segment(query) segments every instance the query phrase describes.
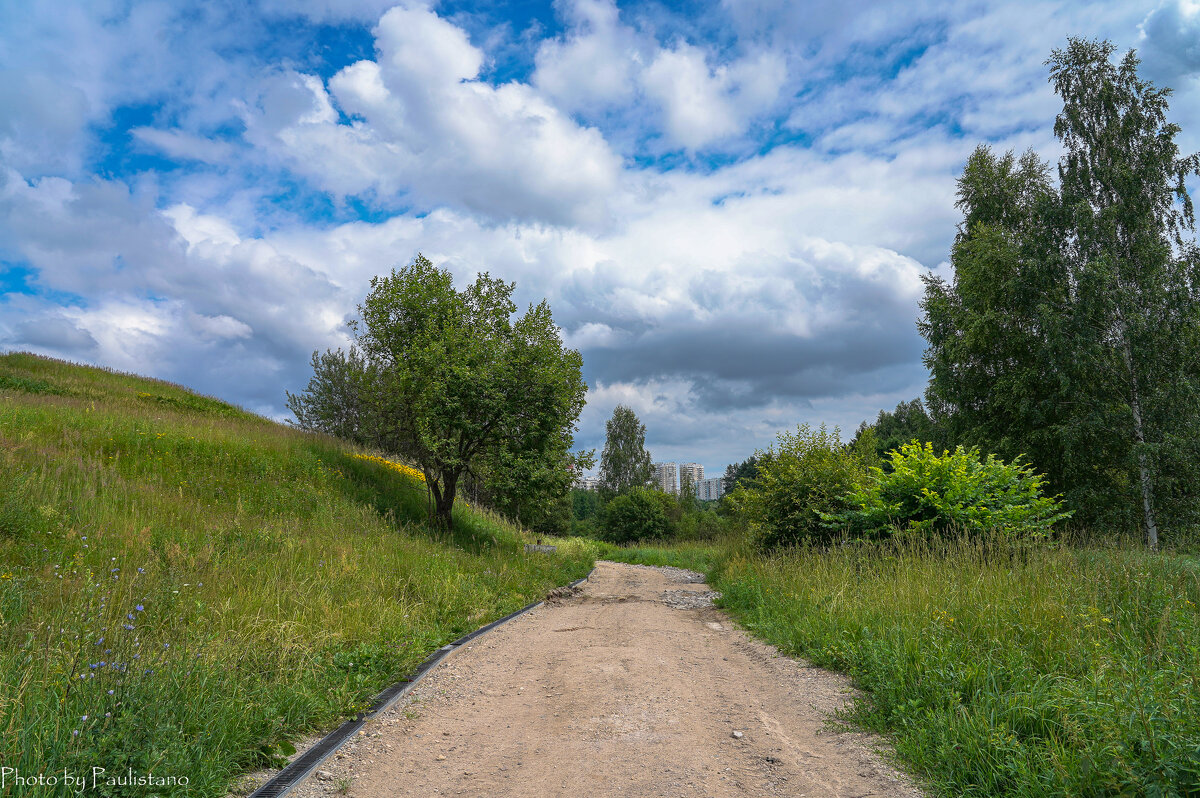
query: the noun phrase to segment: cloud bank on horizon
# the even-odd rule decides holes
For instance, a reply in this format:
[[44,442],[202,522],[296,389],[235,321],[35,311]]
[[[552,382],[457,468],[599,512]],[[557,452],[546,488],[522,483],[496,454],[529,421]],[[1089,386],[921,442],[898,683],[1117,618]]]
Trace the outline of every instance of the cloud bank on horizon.
[[632,406],[648,426],[648,445],[656,459],[696,460],[716,471],[766,445],[780,428],[824,421],[847,428],[922,392],[927,377],[915,325],[924,272],[943,270],[955,228],[954,181],[976,143],[1058,155],[1051,128],[1057,106],[1042,62],[1071,35],[1105,38],[1140,51],[1147,76],[1176,90],[1172,106],[1185,149],[1200,149],[1200,5],[1196,2],[847,3],[753,0],[673,4],[574,0],[539,4],[260,0],[256,2],[101,2],[9,4],[0,18],[0,349],[25,349],[170,379],[282,418],[284,393],[306,385],[311,351],[348,344],[346,326],[372,277],[423,253],[465,283],[482,270],[515,282],[522,302],[548,298],[568,342],[582,351],[590,390],[577,443],[602,447],[604,422],[618,402]]

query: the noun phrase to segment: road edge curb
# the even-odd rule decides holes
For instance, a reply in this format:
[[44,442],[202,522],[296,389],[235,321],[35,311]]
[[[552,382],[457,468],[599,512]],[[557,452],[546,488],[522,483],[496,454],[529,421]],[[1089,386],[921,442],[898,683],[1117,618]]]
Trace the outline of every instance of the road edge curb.
[[[352,737],[373,717],[384,712],[415,688],[424,677],[451,652],[494,628],[510,621],[543,604],[545,600],[540,600],[481,627],[438,649],[423,661],[410,676],[386,688],[377,695],[369,708],[357,714],[355,718],[346,721],[322,738],[273,777],[250,794],[247,798],[283,798]],[[575,587],[591,578],[592,569],[589,575],[570,583],[567,587]]]

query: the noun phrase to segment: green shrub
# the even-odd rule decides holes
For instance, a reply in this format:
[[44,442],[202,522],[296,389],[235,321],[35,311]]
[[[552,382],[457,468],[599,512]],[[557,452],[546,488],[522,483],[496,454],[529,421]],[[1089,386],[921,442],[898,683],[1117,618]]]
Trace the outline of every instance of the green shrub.
[[648,488],[635,488],[626,493],[616,496],[605,506],[601,518],[600,536],[602,540],[619,544],[645,540],[666,538],[672,533],[673,527],[669,513],[670,506],[676,505],[674,498],[659,491]]
[[794,433],[780,432],[775,445],[764,452],[756,452],[758,475],[752,484],[741,483],[730,497],[730,502],[756,532],[756,541],[761,548],[772,549],[811,541],[826,542],[838,533],[825,522],[826,516],[841,513],[852,508],[847,498],[866,477],[868,468],[874,461],[874,445],[849,447],[842,445],[838,428],[830,430],[824,425],[815,430],[803,424]]
[[1056,499],[1042,495],[1043,479],[1019,458],[1009,465],[990,454],[983,460],[975,447],[935,454],[931,444],[913,441],[889,453],[887,468],[871,467],[871,477],[848,496],[851,508],[824,516],[829,530],[846,530],[864,537],[883,537],[900,530],[921,534],[942,534],[950,530],[972,534],[990,530],[1009,536],[1039,536],[1047,534],[1054,523],[1070,516]]

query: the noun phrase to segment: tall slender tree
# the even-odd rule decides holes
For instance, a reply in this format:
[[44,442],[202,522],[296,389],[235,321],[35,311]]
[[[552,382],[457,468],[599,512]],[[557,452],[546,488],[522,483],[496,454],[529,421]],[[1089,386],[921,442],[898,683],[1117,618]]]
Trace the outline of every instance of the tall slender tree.
[[1166,121],[1168,91],[1139,78],[1133,52],[1114,65],[1112,43],[1073,39],[1049,58],[1051,82],[1064,103],[1054,126],[1065,152],[1058,165],[1058,187],[1051,185],[1048,168],[1033,155],[998,157],[981,146],[970,159],[959,183],[958,207],[965,213],[952,253],[953,282],[927,277],[920,330],[929,343],[925,358],[932,372],[927,402],[936,420],[945,422],[953,440],[979,444],[1008,458],[1024,452],[1078,512],[1076,518],[1114,522],[1140,520],[1150,547],[1156,547],[1164,509],[1174,523],[1194,522],[1200,481],[1185,464],[1200,454],[1200,260],[1194,238],[1194,216],[1184,181],[1200,167],[1197,156],[1180,157],[1175,140],[1179,127]]
[[1175,139],[1181,128],[1166,119],[1170,89],[1159,88],[1137,76],[1138,59],[1132,50],[1116,65],[1110,59],[1116,47],[1108,42],[1071,39],[1065,49],[1054,51],[1049,61],[1052,83],[1065,104],[1054,125],[1066,152],[1059,166],[1064,244],[1076,301],[1076,354],[1108,412],[1102,421],[1129,441],[1147,541],[1154,548],[1158,542],[1157,506],[1163,498],[1159,484],[1166,462],[1195,441],[1197,350],[1179,348],[1196,343],[1200,281],[1195,241],[1184,236],[1194,230],[1193,207],[1184,182],[1189,174],[1200,174],[1197,154],[1181,158]]
[[651,458],[645,447],[645,428],[631,408],[618,404],[606,426],[606,442],[601,456],[600,475],[601,484],[606,490],[619,494],[624,493],[634,487],[644,486],[650,479],[653,473]]

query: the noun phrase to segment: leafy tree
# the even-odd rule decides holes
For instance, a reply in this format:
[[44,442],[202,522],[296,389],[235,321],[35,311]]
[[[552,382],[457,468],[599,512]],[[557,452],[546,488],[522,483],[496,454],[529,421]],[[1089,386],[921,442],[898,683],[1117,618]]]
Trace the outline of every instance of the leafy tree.
[[578,520],[588,520],[597,517],[600,513],[603,507],[600,495],[597,491],[572,488],[571,493],[573,517]]
[[632,488],[645,486],[653,474],[651,458],[645,447],[645,426],[641,423],[632,409],[623,405],[618,405],[606,425],[606,442],[601,456],[600,473],[601,484],[607,490],[617,494],[624,493]]
[[676,504],[674,497],[649,487],[637,486],[629,489],[624,493],[613,498],[604,508],[601,521],[601,535],[604,540],[618,544],[669,537],[672,531],[672,522],[668,509]]
[[364,401],[364,384],[367,377],[367,366],[357,347],[351,346],[348,352],[337,350],[313,353],[311,362],[313,374],[306,389],[300,394],[286,393],[288,407],[296,417],[296,424],[303,429],[321,432],[361,444],[366,443],[371,434]]
[[[545,300],[514,319],[513,284],[482,274],[462,292],[453,287],[452,275],[418,254],[412,264],[371,281],[369,294],[359,308],[361,319],[351,324],[361,355],[314,357],[314,365],[321,364],[315,386],[320,389],[343,370],[353,373],[362,364],[361,392],[345,399],[360,410],[366,441],[380,449],[415,460],[424,473],[431,497],[430,520],[450,530],[454,500],[465,475],[477,469],[497,477],[514,473],[528,481],[500,482],[495,493],[517,507],[533,505],[535,498],[554,499],[568,490],[571,434],[585,400],[579,353],[564,347]],[[293,402],[300,424],[324,418],[314,408],[325,408],[334,392],[310,391]]]
[[573,442],[568,428],[550,449],[541,451],[500,451],[471,467],[468,474],[479,500],[535,532],[546,534],[560,534],[568,530],[572,515],[571,489],[577,473],[594,465],[594,451],[567,451]]
[[874,435],[873,446],[878,457],[883,458],[886,453],[914,440],[932,443],[935,449],[939,450],[945,446],[945,435],[928,414],[920,398],[908,402],[900,401],[893,412],[881,410],[874,423],[870,424],[864,421],[859,427],[851,445],[859,443],[870,432]]
[[1111,43],[1074,39],[1050,58],[1051,80],[1064,105],[1054,127],[1066,150],[1058,166],[1058,188],[1053,187],[1047,166],[1031,154],[997,156],[981,146],[970,159],[959,183],[958,207],[965,213],[952,253],[953,283],[927,277],[921,331],[929,343],[925,359],[931,370],[928,404],[952,440],[978,445],[1011,460],[1023,452],[1086,520],[1124,523],[1140,516],[1150,546],[1157,545],[1160,510],[1167,509],[1176,524],[1196,519],[1197,479],[1185,464],[1196,459],[1200,416],[1198,359],[1177,354],[1195,351],[1200,329],[1200,261],[1194,240],[1183,237],[1195,224],[1183,180],[1200,166],[1197,156],[1180,157],[1174,139],[1180,128],[1165,121],[1168,92],[1136,77],[1138,61],[1132,53],[1113,65]]
[[934,419],[947,439],[993,451],[1010,460],[1026,452],[1041,469],[1059,472],[1063,457],[1058,431],[1063,395],[1070,385],[1058,366],[1065,328],[1061,313],[1067,302],[1067,275],[1052,232],[1056,201],[1046,165],[1031,152],[1017,159],[1011,152],[999,157],[982,145],[971,156],[958,183],[958,207],[965,214],[950,256],[955,275],[950,285],[935,276],[926,277],[925,317],[918,327],[929,343],[925,358],[932,376],[928,392],[931,407],[938,409]]
[[753,481],[758,476],[758,458],[753,455],[746,460],[736,464],[728,465],[723,476],[723,482],[724,494],[729,495],[743,482]]
[[928,535],[993,531],[1010,536],[1045,536],[1054,524],[1070,516],[1055,499],[1042,494],[1043,479],[1019,459],[1008,465],[991,454],[982,459],[977,449],[960,447],[939,456],[931,444],[907,443],[888,453],[888,468],[871,467],[871,476],[848,496],[850,508],[841,512],[822,515],[827,526],[834,531],[845,529],[857,535],[872,537],[888,536],[898,531]]
[[[1076,294],[1077,361],[1090,379],[1089,389],[1104,409],[1096,420],[1106,428],[1120,432],[1127,446],[1126,468],[1134,471],[1147,539],[1152,548],[1158,544],[1157,505],[1162,499],[1159,483],[1172,461],[1192,471],[1187,455],[1194,447],[1198,414],[1196,341],[1200,322],[1200,262],[1194,240],[1183,236],[1194,229],[1193,208],[1184,182],[1189,174],[1200,174],[1200,156],[1180,157],[1175,138],[1181,128],[1166,121],[1169,92],[1137,77],[1138,58],[1132,51],[1114,65],[1112,43],[1072,39],[1065,50],[1055,50],[1050,59],[1052,85],[1065,102],[1054,126],[1066,152],[1059,166],[1065,245]],[[1187,485],[1194,499],[1195,481]]]
[[824,515],[839,513],[850,509],[847,496],[865,478],[868,468],[875,463],[873,445],[869,452],[857,447],[843,447],[838,429],[829,430],[824,425],[815,430],[804,424],[793,433],[779,432],[776,444],[764,451],[757,452],[758,474],[754,482],[740,484],[729,497],[731,504],[756,532],[758,545],[766,550],[811,541],[827,542],[837,534],[825,524]]

